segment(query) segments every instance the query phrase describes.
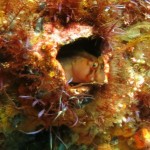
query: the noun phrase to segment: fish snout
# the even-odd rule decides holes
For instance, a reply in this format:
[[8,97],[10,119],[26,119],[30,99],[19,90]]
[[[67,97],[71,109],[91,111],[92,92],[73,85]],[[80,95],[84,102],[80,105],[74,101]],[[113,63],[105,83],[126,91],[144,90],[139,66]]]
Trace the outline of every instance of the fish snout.
[[105,74],[104,70],[99,70],[99,69],[95,72],[94,81],[97,82],[99,84],[104,84],[105,82]]

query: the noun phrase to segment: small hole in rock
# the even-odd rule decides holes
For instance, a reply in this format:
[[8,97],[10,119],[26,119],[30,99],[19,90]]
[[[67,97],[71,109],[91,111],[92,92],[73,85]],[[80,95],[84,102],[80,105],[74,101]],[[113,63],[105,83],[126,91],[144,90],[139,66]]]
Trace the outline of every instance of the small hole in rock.
[[95,82],[99,84],[102,84],[104,81],[104,68],[101,66],[104,66],[104,63],[101,57],[102,50],[103,48],[104,42],[102,38],[94,36],[89,36],[91,37],[85,38],[81,37],[73,42],[62,46],[59,51],[56,58],[61,64],[65,72],[65,74],[67,81],[71,81],[71,83],[88,83]]

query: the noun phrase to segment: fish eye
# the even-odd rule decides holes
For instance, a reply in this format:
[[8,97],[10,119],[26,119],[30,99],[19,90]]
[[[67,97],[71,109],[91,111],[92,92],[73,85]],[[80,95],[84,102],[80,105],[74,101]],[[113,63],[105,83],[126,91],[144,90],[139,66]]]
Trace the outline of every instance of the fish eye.
[[100,69],[104,69],[104,67],[105,65],[103,60],[101,56],[98,60],[99,64],[100,68],[99,66]]
[[104,69],[104,63],[102,63],[101,65],[100,63],[100,68],[103,69]]
[[98,62],[94,62],[92,67],[95,68],[99,67],[98,66]]

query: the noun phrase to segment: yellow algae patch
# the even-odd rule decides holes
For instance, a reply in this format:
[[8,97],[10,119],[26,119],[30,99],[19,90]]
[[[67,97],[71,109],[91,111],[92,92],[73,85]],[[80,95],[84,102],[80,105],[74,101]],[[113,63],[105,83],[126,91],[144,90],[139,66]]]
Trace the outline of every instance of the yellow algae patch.
[[50,77],[53,77],[57,74],[53,71],[51,71],[49,74]]

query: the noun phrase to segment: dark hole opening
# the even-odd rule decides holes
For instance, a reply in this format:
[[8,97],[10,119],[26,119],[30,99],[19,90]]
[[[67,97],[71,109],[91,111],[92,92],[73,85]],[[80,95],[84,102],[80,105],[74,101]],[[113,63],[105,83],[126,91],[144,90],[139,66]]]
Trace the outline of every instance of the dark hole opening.
[[57,55],[57,58],[56,59],[58,60],[62,58],[66,58],[72,56],[77,55],[81,52],[84,51],[96,57],[99,57],[101,55],[104,44],[104,40],[100,37],[96,36],[91,36],[87,38],[82,37],[68,44],[62,46],[59,51]]

